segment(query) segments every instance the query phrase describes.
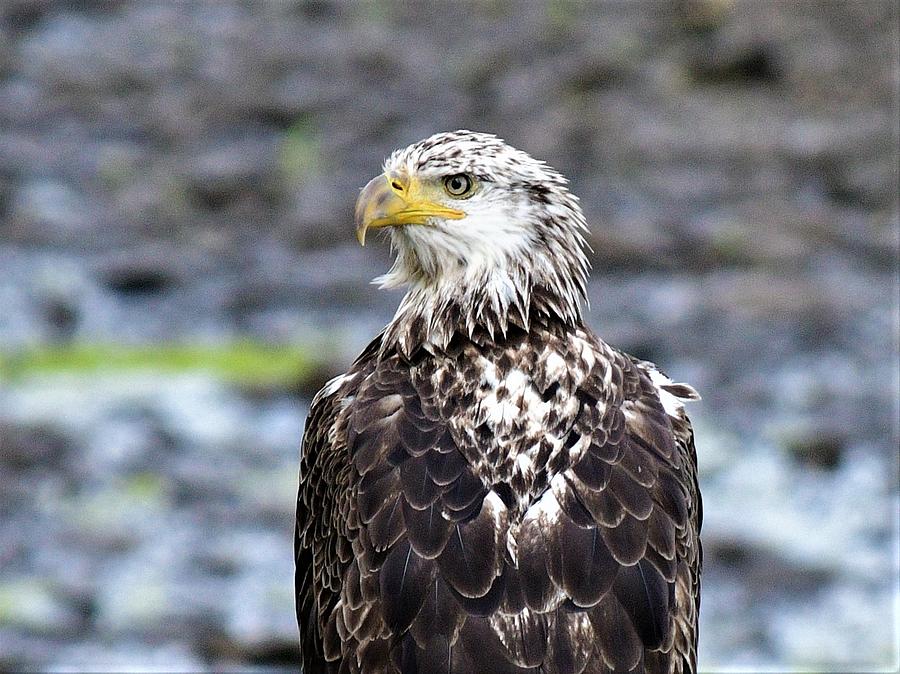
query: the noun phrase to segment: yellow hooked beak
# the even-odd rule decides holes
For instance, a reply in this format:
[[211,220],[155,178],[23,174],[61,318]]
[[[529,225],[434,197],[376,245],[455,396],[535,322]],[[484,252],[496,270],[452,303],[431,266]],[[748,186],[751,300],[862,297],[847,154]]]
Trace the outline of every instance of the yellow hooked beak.
[[460,219],[465,217],[465,213],[424,198],[422,185],[417,180],[404,176],[392,174],[382,174],[370,181],[362,190],[356,202],[355,214],[356,234],[360,245],[365,245],[365,237],[368,229],[405,225],[426,225],[430,218]]

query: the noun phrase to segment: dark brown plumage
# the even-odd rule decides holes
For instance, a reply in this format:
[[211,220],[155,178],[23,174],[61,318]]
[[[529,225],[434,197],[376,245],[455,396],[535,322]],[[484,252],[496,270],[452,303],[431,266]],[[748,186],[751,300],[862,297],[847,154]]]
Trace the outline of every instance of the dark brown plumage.
[[[702,515],[692,431],[680,401],[698,397],[688,385],[674,384],[650,363],[637,361],[608,346],[560,307],[567,300],[531,276],[521,312],[473,317],[458,303],[437,339],[420,314],[402,314],[363,351],[346,374],[329,383],[312,403],[304,435],[296,534],[297,607],[304,672],[530,672],[546,674],[695,671],[701,553],[699,535]],[[553,190],[541,192],[542,203],[552,203]]]

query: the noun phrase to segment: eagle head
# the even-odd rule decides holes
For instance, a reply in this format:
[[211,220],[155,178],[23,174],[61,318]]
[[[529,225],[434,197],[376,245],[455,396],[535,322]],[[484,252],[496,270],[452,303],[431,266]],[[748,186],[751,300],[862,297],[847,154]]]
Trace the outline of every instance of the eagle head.
[[[480,325],[490,333],[505,332],[510,321],[526,329],[535,312],[546,312],[568,323],[578,322],[589,265],[585,253],[585,221],[576,197],[567,190],[567,181],[559,172],[490,134],[462,130],[438,134],[392,153],[383,166],[384,172],[365,185],[356,204],[356,232],[361,245],[371,229],[390,228],[391,243],[397,259],[389,272],[377,280],[384,287],[409,287],[391,327],[400,338],[439,341],[449,338],[461,322],[470,334]],[[424,318],[415,324],[425,326],[424,335],[411,335],[402,327]]]

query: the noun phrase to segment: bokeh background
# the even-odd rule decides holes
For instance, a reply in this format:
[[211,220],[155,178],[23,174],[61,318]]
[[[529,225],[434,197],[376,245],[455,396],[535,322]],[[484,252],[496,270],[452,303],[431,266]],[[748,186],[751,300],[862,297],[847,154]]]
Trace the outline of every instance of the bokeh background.
[[0,670],[297,669],[292,586],[292,524],[300,432],[312,394],[328,377],[339,372],[391,316],[400,296],[367,285],[389,262],[386,244],[358,248],[351,233],[354,197],[391,150],[442,129],[469,128],[494,132],[567,173],[592,225],[591,324],[609,341],[696,385],[705,399],[694,406],[706,516],[700,663],[703,671],[892,670],[898,664],[898,60],[900,37],[896,2],[689,1],[587,4],[562,1],[463,3],[197,2],[4,0],[0,13]]

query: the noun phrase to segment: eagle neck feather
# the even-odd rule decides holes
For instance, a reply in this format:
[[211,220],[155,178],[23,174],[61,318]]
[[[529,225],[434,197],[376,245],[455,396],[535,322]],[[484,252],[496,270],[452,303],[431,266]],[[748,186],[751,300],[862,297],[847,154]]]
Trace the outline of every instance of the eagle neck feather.
[[439,350],[445,349],[457,333],[473,338],[480,333],[493,341],[505,337],[512,326],[527,332],[534,321],[544,318],[571,326],[580,325],[582,320],[580,302],[583,297],[583,285],[567,283],[557,277],[542,278],[540,283],[521,267],[501,271],[495,270],[463,283],[458,279],[439,281],[422,281],[411,283],[392,320],[386,329],[381,351],[396,346],[403,353],[410,354],[422,345],[429,345]]

